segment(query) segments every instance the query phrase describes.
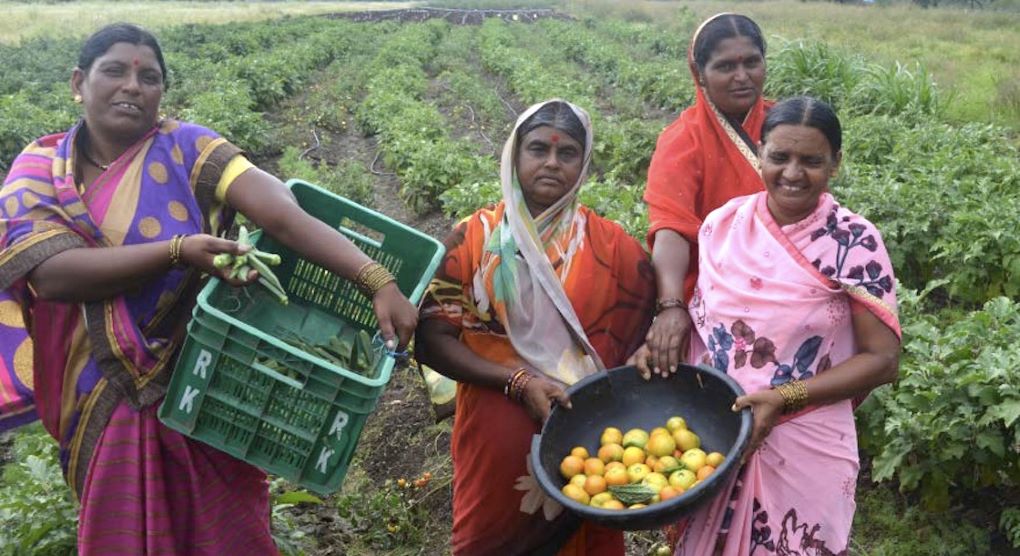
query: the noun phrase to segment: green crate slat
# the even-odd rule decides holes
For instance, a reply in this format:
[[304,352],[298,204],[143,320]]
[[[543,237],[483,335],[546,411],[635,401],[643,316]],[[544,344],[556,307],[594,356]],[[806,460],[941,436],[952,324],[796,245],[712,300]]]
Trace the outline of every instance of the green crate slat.
[[[371,301],[347,281],[300,257],[269,237],[256,232],[252,239],[260,249],[280,254],[283,262],[274,269],[291,301],[284,307],[260,287],[237,290],[214,278],[200,292],[159,416],[167,426],[313,491],[326,495],[340,487],[365,422],[390,378],[394,360],[382,354],[381,341],[376,338],[377,364],[363,375],[290,345],[283,339],[293,335],[315,344],[346,329],[375,332],[377,325]],[[361,249],[393,273],[402,292],[414,303],[419,302],[443,255],[443,246],[429,236],[307,182],[292,180],[287,183],[302,207],[316,218],[341,231]],[[272,360],[275,367],[285,369],[286,376],[261,364]]]

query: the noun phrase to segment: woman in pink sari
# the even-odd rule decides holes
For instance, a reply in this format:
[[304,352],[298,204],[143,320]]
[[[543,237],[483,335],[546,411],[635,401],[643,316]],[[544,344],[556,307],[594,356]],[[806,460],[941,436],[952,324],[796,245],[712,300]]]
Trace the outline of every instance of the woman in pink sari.
[[[302,256],[351,280],[378,266],[334,229],[306,214],[279,180],[255,168],[231,143],[201,126],[157,118],[167,72],[159,45],[151,34],[133,25],[117,24],[103,28],[85,42],[71,80],[75,101],[83,105],[84,119],[67,131],[37,139],[16,158],[0,192],[0,431],[38,418],[60,444],[60,459],[69,487],[81,503],[78,540],[79,554],[273,554],[266,479],[262,471],[164,427],[156,416],[203,274],[215,275],[237,286],[252,282],[257,273],[235,281],[211,264],[216,253],[241,253],[238,243],[221,238],[237,210]],[[394,347],[407,343],[416,323],[416,311],[392,282],[375,281],[370,289],[383,334]]]
[[699,277],[689,309],[694,326],[689,360],[727,372],[748,392],[736,400],[734,411],[750,406],[755,421],[744,465],[718,496],[681,525],[677,555],[846,555],[855,507],[854,497],[859,465],[853,413],[854,401],[897,376],[900,336],[892,267],[878,230],[870,222],[841,206],[828,191],[828,181],[836,174],[841,157],[841,128],[830,106],[805,96],[780,102],[771,109],[762,128],[761,174],[767,191],[734,199],[708,215],[699,232]]

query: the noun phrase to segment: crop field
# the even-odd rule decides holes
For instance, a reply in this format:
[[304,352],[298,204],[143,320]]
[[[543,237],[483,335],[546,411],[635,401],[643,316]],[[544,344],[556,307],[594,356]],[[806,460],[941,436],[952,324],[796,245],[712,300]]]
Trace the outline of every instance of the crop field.
[[0,11],[4,16],[0,22],[0,43],[13,44],[25,39],[41,36],[78,36],[106,24],[118,21],[129,21],[148,27],[159,27],[171,22],[175,24],[190,23],[218,23],[263,20],[290,16],[384,9],[397,9],[413,6],[414,2],[327,1],[305,2],[244,2],[222,1],[186,1],[174,0],[157,3],[141,1],[112,2],[108,1],[54,2],[14,2],[0,0]]
[[[767,95],[776,98],[807,92],[834,103],[844,124],[844,161],[833,192],[841,202],[875,222],[889,247],[900,284],[904,344],[899,383],[877,390],[857,412],[862,465],[853,556],[1020,554],[1020,153],[1016,134],[1020,126],[1020,18],[1015,14],[781,1],[738,5],[761,23],[769,41]],[[567,98],[591,111],[595,132],[594,172],[581,200],[640,239],[648,223],[641,196],[657,133],[694,100],[691,79],[683,61],[690,35],[702,17],[729,5],[716,2],[632,2],[623,7],[582,1],[557,3],[559,16],[537,10],[508,13],[443,18],[419,10],[394,19],[310,15],[375,4],[398,9],[402,3],[335,2],[254,4],[234,18],[225,3],[160,2],[190,15],[155,18],[144,2],[126,3],[138,12],[118,12],[116,19],[133,19],[155,26],[171,72],[162,107],[166,115],[210,126],[247,150],[257,164],[283,178],[302,177],[441,238],[456,219],[499,197],[497,156],[516,115],[531,103],[553,97]],[[277,541],[287,554],[446,554],[450,527],[450,421],[435,422],[420,374],[413,366],[397,372],[366,427],[342,491],[321,500],[280,480],[273,482],[273,520]],[[64,33],[29,28],[48,10],[69,7],[0,2],[0,10],[21,9],[21,23],[0,22],[0,176],[29,140],[70,126],[78,116],[67,84],[85,29]],[[38,427],[0,438],[0,554],[74,554],[74,510],[55,462],[55,449]],[[647,555],[664,541],[659,532],[628,533],[628,554]],[[915,15],[919,24],[905,31],[893,23]],[[205,18],[211,5],[225,11]],[[87,20],[91,29],[108,20]]]

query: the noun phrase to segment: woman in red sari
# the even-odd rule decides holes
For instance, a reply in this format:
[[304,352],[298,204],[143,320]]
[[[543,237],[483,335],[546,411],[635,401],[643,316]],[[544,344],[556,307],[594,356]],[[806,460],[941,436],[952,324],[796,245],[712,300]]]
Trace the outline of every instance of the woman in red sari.
[[688,64],[696,85],[696,102],[660,134],[649,170],[645,199],[649,207],[650,225],[647,237],[656,271],[658,290],[657,315],[636,363],[645,367],[650,352],[651,371],[665,375],[685,359],[691,324],[686,308],[697,277],[697,231],[706,215],[732,198],[762,190],[757,151],[762,123],[771,102],[761,97],[765,79],[765,42],[758,26],[746,16],[724,13],[705,20],[695,34],[688,53]]
[[562,388],[597,370],[618,365],[642,342],[654,298],[654,275],[644,250],[617,225],[602,218],[578,203],[577,194],[585,180],[592,151],[592,132],[586,112],[561,100],[537,104],[522,114],[503,151],[501,170],[503,199],[497,206],[482,209],[459,223],[447,240],[447,253],[421,309],[416,345],[418,359],[458,382],[452,444],[454,477],[452,550],[459,555],[563,554],[568,555],[623,555],[623,534],[582,523],[542,492],[531,473],[527,458],[532,437],[555,403],[570,407]]
[[[277,551],[270,533],[267,479],[261,470],[163,426],[156,417],[203,275],[214,275],[235,285],[249,284],[257,274],[234,280],[212,265],[215,254],[241,252],[238,243],[221,237],[238,211],[300,255],[350,280],[375,263],[333,228],[305,213],[280,181],[253,166],[234,145],[203,126],[158,118],[167,71],[158,42],[151,34],[133,25],[117,24],[103,28],[86,40],[71,78],[72,90],[85,115],[72,129],[33,141],[13,162],[0,196],[0,431],[38,418],[59,443],[61,464],[72,492],[81,503],[78,537],[78,554],[272,554]],[[376,285],[373,300],[384,336],[395,344],[405,344],[415,328],[417,312],[392,282]]]

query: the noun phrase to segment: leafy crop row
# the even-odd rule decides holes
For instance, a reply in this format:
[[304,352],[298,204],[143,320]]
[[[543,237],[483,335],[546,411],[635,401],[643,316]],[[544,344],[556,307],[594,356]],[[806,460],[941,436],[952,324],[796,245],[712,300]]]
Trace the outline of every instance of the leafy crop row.
[[355,114],[360,127],[365,131],[376,136],[386,165],[395,169],[401,181],[401,194],[410,207],[423,213],[434,207],[439,194],[456,185],[491,179],[491,166],[488,160],[476,154],[473,146],[464,141],[451,138],[443,117],[436,107],[425,99],[428,87],[428,76],[424,67],[435,57],[437,45],[449,30],[448,24],[435,21],[403,28],[381,47],[367,70],[369,77],[365,85],[366,93]]
[[873,474],[875,481],[897,477],[902,488],[909,490],[920,488],[927,506],[936,509],[948,508],[953,493],[974,492],[994,487],[1005,495],[1006,489],[1020,486],[1020,380],[1020,354],[1016,343],[1020,336],[1020,303],[999,297],[947,326],[938,315],[917,313],[919,298],[905,291],[900,300],[905,307],[903,374],[896,387],[880,389],[873,395],[859,421],[863,434],[863,446],[875,456]]
[[[268,147],[268,126],[261,114],[300,89],[314,73],[357,43],[360,34],[368,31],[364,26],[313,18],[300,18],[273,22],[211,26],[188,26],[163,33],[162,44],[170,73],[163,108],[168,115],[203,124],[215,129],[249,151],[259,152]],[[79,109],[72,104],[67,83],[81,44],[81,39],[37,39],[18,47],[0,46],[0,117],[4,124],[0,130],[0,171],[4,168],[27,143],[42,135],[64,130],[78,117]]]

